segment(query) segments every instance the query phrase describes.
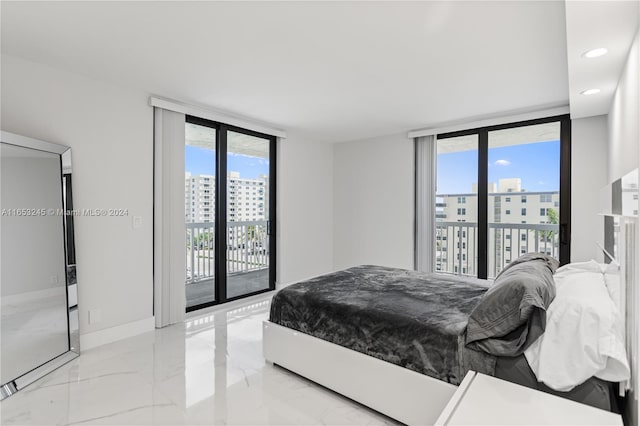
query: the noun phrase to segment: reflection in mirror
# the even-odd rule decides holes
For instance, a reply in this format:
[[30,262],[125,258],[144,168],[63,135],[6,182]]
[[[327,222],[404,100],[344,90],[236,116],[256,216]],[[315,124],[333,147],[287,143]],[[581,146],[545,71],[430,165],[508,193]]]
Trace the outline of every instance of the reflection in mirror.
[[607,264],[616,259],[619,259],[619,255],[618,251],[619,249],[620,227],[620,217],[607,215],[604,218],[604,245],[603,247],[605,256],[603,261]]
[[621,178],[621,193],[622,215],[627,216],[638,216],[639,173],[639,169],[635,169]]
[[635,169],[622,177],[603,187],[600,191],[600,213],[606,215],[638,216],[639,200],[640,173],[639,169]]
[[73,223],[67,223],[66,209],[71,206],[71,156],[69,148],[2,132],[2,142],[0,146],[1,226],[1,271],[0,276],[1,332],[0,397],[4,398],[76,356],[79,351],[75,267],[75,251],[73,247]]

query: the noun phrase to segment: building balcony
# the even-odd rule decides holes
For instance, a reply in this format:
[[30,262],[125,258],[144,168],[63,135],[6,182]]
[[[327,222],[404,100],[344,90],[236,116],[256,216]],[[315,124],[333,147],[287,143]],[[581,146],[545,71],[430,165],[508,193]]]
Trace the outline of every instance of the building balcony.
[[[547,224],[526,224],[490,223],[488,233],[488,278],[494,278],[508,264],[522,254],[530,252],[540,252],[559,258],[559,225]],[[434,255],[435,272],[472,276],[477,276],[477,224],[472,222],[436,222],[436,245]]]
[[[237,294],[231,294],[232,289],[243,294],[264,289],[264,283],[268,281],[269,259],[269,237],[267,233],[268,222],[264,220],[258,221],[227,222],[226,266],[228,297],[233,297]],[[186,243],[186,281],[187,307],[198,303],[201,298],[211,300],[215,275],[215,241],[214,222],[185,223]]]

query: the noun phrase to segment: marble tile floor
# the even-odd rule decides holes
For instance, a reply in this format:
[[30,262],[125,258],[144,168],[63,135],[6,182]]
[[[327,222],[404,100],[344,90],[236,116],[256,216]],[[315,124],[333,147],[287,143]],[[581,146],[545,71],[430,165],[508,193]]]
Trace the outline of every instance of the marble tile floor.
[[83,352],[80,357],[0,403],[1,425],[80,425],[99,424],[122,425],[213,425],[241,424],[247,425],[394,425],[393,420],[277,366],[266,364],[262,354],[262,320],[268,317],[270,294],[230,308],[190,316],[185,322]]

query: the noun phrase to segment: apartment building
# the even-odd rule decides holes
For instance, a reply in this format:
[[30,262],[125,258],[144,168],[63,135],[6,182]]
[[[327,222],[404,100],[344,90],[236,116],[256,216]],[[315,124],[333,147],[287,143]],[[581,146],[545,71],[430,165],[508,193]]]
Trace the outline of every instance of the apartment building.
[[185,175],[185,223],[192,223],[213,222],[215,214],[215,176],[200,174],[192,175],[188,171]]
[[[489,275],[494,276],[512,260],[527,252],[544,252],[551,255],[557,255],[558,243],[557,221],[559,212],[559,191],[527,191],[523,189],[519,178],[500,179],[497,185],[493,183],[489,184],[488,210],[489,232]],[[438,271],[475,275],[477,271],[477,187],[474,183],[471,193],[455,194],[438,194],[436,205],[436,253],[435,266]]]
[[[262,174],[255,179],[241,178],[239,172],[230,171],[227,175],[227,191],[228,195],[227,216],[227,221],[231,222],[252,221],[258,221],[267,219],[268,193],[268,176]],[[213,222],[215,214],[215,177],[211,175],[199,174],[193,175],[187,171],[185,175],[185,223],[194,223]]]
[[228,221],[252,221],[265,220],[266,216],[268,201],[267,197],[268,179],[267,175],[260,175],[255,179],[251,179],[241,178],[239,172],[228,172]]

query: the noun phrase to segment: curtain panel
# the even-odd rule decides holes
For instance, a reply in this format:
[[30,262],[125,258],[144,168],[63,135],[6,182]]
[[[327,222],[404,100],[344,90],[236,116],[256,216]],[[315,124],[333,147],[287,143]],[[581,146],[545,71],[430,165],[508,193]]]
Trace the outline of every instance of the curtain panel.
[[434,134],[415,138],[416,172],[416,192],[415,196],[416,216],[415,257],[415,270],[425,272],[432,272],[434,268],[435,233],[436,171],[436,139]]
[[185,114],[154,107],[154,269],[153,273],[154,295],[154,314],[157,328],[183,321],[185,317],[186,301],[185,291],[186,269],[185,208]]

